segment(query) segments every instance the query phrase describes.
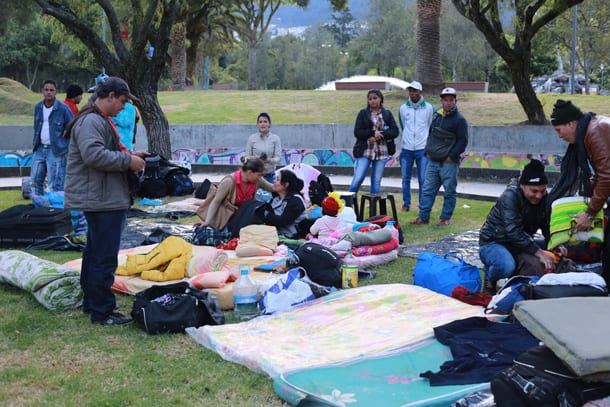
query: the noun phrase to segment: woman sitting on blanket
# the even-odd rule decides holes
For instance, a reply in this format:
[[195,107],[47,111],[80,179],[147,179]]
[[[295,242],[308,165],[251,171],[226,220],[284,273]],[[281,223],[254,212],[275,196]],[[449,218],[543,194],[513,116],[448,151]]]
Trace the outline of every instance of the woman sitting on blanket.
[[257,189],[261,188],[270,192],[274,190],[273,185],[262,178],[265,166],[263,162],[260,158],[252,157],[241,158],[242,164],[240,169],[232,174],[225,176],[219,183],[215,194],[210,202],[204,201],[197,213],[203,220],[194,224],[194,226],[211,227],[218,230],[224,229],[229,221],[221,214],[226,214],[227,207],[234,213],[245,201],[253,200]]
[[280,170],[277,175],[273,185],[273,189],[272,200],[266,204],[261,212],[261,217],[265,224],[275,226],[278,230],[278,234],[290,238],[298,238],[303,237],[308,233],[307,226],[303,228],[301,224],[306,218],[306,206],[304,198],[300,192],[304,186],[303,181],[299,178],[290,170]]

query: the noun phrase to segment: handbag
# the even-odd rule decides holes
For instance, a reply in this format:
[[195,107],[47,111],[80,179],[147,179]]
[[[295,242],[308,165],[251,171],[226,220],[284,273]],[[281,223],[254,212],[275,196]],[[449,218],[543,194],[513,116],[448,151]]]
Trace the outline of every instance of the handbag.
[[460,285],[472,291],[480,291],[482,282],[479,269],[475,266],[465,262],[461,254],[454,252],[447,252],[443,256],[430,252],[423,252],[418,256],[418,260],[413,271],[413,283],[418,286],[424,287],[447,296],[451,296],[452,291],[456,286]]
[[220,325],[225,323],[224,315],[216,297],[208,291],[191,288],[186,281],[173,284],[165,285],[155,285],[136,294],[131,313],[135,321],[149,334],[170,333],[183,333],[187,327],[197,327],[205,325]]
[[389,157],[395,154],[396,150],[396,145],[394,140],[393,139],[391,140],[387,140],[386,143]]
[[[238,208],[230,200],[234,192],[235,184],[233,181],[231,189],[225,198],[219,206],[215,215],[208,226],[218,230],[223,229],[229,221]],[[210,186],[205,200],[197,211],[197,215],[203,220],[205,221],[210,206],[215,197],[218,187],[212,183]],[[229,177],[233,177],[230,174]]]
[[456,135],[452,132],[446,130],[436,126],[431,128],[429,134],[424,152],[432,161],[445,161],[456,142]]

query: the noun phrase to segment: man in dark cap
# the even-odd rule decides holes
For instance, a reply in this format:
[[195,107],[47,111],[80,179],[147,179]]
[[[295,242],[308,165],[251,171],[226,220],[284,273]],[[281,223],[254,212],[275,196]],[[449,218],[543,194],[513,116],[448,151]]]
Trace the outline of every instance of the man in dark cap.
[[78,112],[78,105],[82,100],[83,90],[78,84],[72,84],[67,87],[66,92],[66,97],[64,102],[70,109],[73,115],[76,115]]
[[87,241],[83,254],[80,282],[83,290],[83,312],[91,314],[91,322],[103,325],[123,325],[130,323],[132,319],[116,311],[116,299],[111,290],[117,265],[121,234],[124,226],[127,211],[131,204],[127,176],[128,171],[138,172],[144,170],[146,152],[131,152],[121,144],[119,135],[110,118],[117,115],[128,101],[135,99],[125,81],[116,77],[110,77],[97,87],[97,99],[84,107],[66,129],[67,136],[70,140],[67,163],[64,199],[65,208],[84,212],[88,224]]
[[[602,210],[610,195],[610,118],[590,112],[584,113],[569,101],[559,100],[555,103],[551,118],[551,123],[560,138],[569,144],[561,163],[561,176],[559,181],[553,188],[549,196],[550,202],[565,196],[579,195],[589,198],[586,210],[576,215],[576,229],[587,231],[591,229],[592,221],[597,213]],[[606,225],[605,232],[602,264],[603,268],[602,276],[610,284],[610,249],[608,227]]]
[[534,264],[540,266],[539,270],[529,270],[528,274],[542,274],[546,270],[554,268],[553,258],[543,250],[546,243],[533,237],[540,228],[544,237],[548,241],[550,234],[549,229],[550,207],[547,201],[547,186],[548,182],[544,169],[544,165],[538,160],[533,159],[530,163],[525,166],[519,179],[515,177],[490,211],[479,233],[479,254],[485,270],[485,282],[484,291],[489,294],[494,294],[496,283],[499,279],[511,277],[519,271],[519,264]]

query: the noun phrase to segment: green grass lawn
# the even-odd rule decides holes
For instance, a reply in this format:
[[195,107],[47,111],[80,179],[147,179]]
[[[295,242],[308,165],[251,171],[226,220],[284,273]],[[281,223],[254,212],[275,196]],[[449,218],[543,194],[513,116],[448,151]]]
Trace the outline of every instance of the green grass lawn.
[[[159,102],[170,124],[254,124],[259,112],[269,112],[274,124],[331,123],[354,123],[358,111],[366,105],[366,91],[269,90],[252,91],[236,90],[192,90],[190,91],[164,91],[158,93]],[[514,125],[524,122],[527,118],[514,93],[459,93],[458,98],[458,107],[472,125]],[[4,78],[0,78],[0,125],[32,125],[34,104],[42,99],[40,93],[32,92],[17,82]],[[610,114],[610,96],[558,95],[538,95],[548,117],[556,100],[560,98],[570,99],[584,111],[593,111],[599,114]],[[385,98],[384,105],[396,115],[399,107],[408,97],[408,92],[400,90],[383,91]],[[438,96],[424,93],[424,97],[436,106],[440,105]],[[64,100],[66,94],[58,94],[58,99]],[[82,106],[89,96],[85,95]]]
[[[89,320],[79,309],[65,312],[51,312],[42,307],[31,295],[9,285],[1,284],[0,289],[0,371],[0,405],[15,406],[142,406],[149,405],[226,406],[286,406],[273,392],[271,380],[263,375],[252,372],[243,366],[225,361],[187,336],[181,334],[149,335],[135,325],[121,328],[92,325]],[[408,224],[417,214],[411,212],[398,214],[407,245],[431,242],[451,234],[479,228],[491,206],[492,202],[458,199],[455,214],[449,227],[438,227],[433,224],[417,226]],[[360,285],[411,282],[415,259],[399,258],[395,261],[376,268],[377,276],[373,281],[362,281]],[[80,252],[30,251],[34,255],[60,263],[80,257]],[[21,198],[19,191],[0,191],[0,210],[26,201]],[[117,293],[117,299],[123,311],[130,312],[133,297]],[[442,199],[438,199],[430,218],[437,219],[440,213]],[[232,312],[227,312],[227,322],[235,322]]]

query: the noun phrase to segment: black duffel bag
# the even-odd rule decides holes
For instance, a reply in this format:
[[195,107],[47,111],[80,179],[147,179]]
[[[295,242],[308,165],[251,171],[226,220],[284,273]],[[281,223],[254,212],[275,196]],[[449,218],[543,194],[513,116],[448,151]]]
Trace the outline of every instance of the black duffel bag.
[[197,327],[205,325],[220,325],[225,323],[224,315],[215,296],[207,290],[200,290],[190,287],[187,282],[180,282],[169,285],[155,285],[139,293],[135,297],[131,314],[135,321],[149,334],[170,333],[184,333],[186,327]]

